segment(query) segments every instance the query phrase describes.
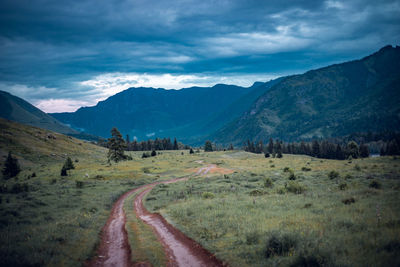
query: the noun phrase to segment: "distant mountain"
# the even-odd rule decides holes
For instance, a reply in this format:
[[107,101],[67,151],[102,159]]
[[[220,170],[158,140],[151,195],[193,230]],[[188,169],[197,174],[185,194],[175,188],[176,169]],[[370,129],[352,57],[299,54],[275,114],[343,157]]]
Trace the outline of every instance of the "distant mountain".
[[78,132],[63,124],[51,116],[45,113],[39,109],[35,107],[26,101],[7,92],[0,91],[0,117],[21,123],[46,129],[65,134],[78,134]]
[[[237,111],[247,109],[252,103],[240,105],[235,109],[231,105],[242,99],[252,98],[247,94],[254,94],[258,96],[265,92],[265,88],[261,88],[257,82],[254,86],[247,88],[231,85],[218,84],[212,87],[195,87],[178,90],[171,90],[148,88],[131,88],[112,96],[92,107],[84,107],[72,113],[53,113],[52,116],[76,129],[105,137],[109,136],[111,128],[115,126],[124,134],[129,134],[131,138],[136,137],[140,140],[158,137],[177,137],[181,142],[190,143],[203,142],[204,136],[221,127],[226,123],[242,114]],[[227,109],[232,110],[219,119],[215,119],[217,115]],[[214,119],[213,123],[209,122]]]
[[246,112],[211,135],[210,139],[220,143],[230,143],[241,144],[246,140],[266,140],[271,137],[278,138],[288,141],[318,137],[342,136],[355,132],[381,132],[387,130],[400,130],[400,47],[386,46],[377,52],[360,60],[335,65],[284,78],[256,100]]

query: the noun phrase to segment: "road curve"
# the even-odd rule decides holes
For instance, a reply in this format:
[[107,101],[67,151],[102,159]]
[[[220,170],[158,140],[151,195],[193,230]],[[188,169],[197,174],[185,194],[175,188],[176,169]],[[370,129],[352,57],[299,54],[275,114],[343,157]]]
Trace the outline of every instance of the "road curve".
[[[151,213],[144,207],[143,200],[147,193],[153,189],[155,185],[150,185],[135,197],[134,202],[134,208],[137,215],[140,219],[152,227],[156,233],[164,248],[168,261],[167,266],[189,266],[193,267],[210,266],[224,266],[222,262],[196,242],[188,237],[170,224],[158,213]],[[163,183],[171,183],[188,179],[186,178],[181,179],[171,180]]]
[[[102,230],[101,241],[96,255],[91,261],[84,264],[89,267],[96,266],[119,266],[124,267],[131,266],[131,253],[126,230],[125,228],[126,218],[123,208],[124,201],[133,194],[141,190],[144,190],[136,196],[134,200],[134,209],[138,217],[153,228],[164,248],[168,261],[167,266],[225,266],[222,262],[196,242],[188,237],[168,223],[160,214],[148,212],[143,203],[143,199],[147,193],[153,189],[158,184],[166,184],[186,180],[189,178],[179,178],[166,181],[157,182],[142,186],[127,192],[118,199],[113,206],[111,214]],[[204,175],[214,167],[211,165],[199,174]],[[146,262],[138,265],[147,266]]]

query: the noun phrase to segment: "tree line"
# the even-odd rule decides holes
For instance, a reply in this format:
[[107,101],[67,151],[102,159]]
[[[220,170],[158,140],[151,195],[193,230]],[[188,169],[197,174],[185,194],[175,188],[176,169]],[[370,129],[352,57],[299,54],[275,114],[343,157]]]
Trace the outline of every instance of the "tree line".
[[129,135],[127,135],[125,140],[126,146],[126,150],[129,151],[151,151],[156,150],[154,151],[163,150],[171,150],[190,149],[190,146],[185,145],[180,142],[179,143],[175,137],[173,142],[171,142],[171,138],[165,138],[161,139],[157,138],[154,140],[148,139],[150,140],[145,141],[137,142],[137,140],[130,141],[129,139]]
[[267,158],[271,153],[273,157],[282,157],[282,153],[287,154],[303,154],[319,158],[334,159],[344,160],[350,158],[361,158],[368,157],[370,153],[367,144],[358,144],[354,141],[351,141],[346,144],[341,144],[335,143],[325,140],[320,141],[315,139],[311,142],[299,142],[285,143],[279,140],[274,140],[270,137],[268,144],[264,145],[263,141],[253,142],[249,140],[247,142],[244,146],[244,150],[253,153],[264,153]]

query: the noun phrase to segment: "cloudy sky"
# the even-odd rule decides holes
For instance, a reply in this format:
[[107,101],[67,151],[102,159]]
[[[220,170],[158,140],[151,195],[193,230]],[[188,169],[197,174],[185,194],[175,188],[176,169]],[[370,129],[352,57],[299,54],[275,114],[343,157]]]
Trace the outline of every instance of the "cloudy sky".
[[221,83],[249,86],[256,81],[266,81],[279,76],[303,72],[310,69],[365,56],[388,44],[400,45],[400,0],[374,0],[318,1],[304,0],[300,1],[286,0],[171,0],[167,1],[157,0],[0,0],[0,90],[5,90],[25,99],[47,112],[73,111],[82,106],[93,105],[111,95],[133,86],[146,86],[177,89],[196,85],[205,86]]

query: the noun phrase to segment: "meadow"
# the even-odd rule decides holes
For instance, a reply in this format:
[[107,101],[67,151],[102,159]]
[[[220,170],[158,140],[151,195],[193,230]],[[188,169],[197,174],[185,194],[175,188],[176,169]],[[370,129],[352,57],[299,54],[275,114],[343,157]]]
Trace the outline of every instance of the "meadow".
[[201,244],[231,266],[396,266],[400,264],[400,183],[399,179],[400,159],[391,157],[380,157],[348,161],[326,160],[296,155],[286,155],[281,159],[272,159],[244,152],[214,152],[202,155],[205,164],[215,164],[219,167],[234,170],[232,174],[211,174],[204,177],[194,176],[186,182],[166,185],[158,185],[147,197],[146,204],[149,210],[160,213],[178,228]]
[[[109,215],[112,205],[122,193],[147,183],[181,177],[191,177],[188,181],[156,186],[147,196],[145,203],[149,210],[161,213],[171,223],[231,266],[297,265],[317,263],[329,266],[394,266],[400,264],[400,180],[400,160],[393,157],[380,157],[347,161],[325,160],[295,155],[285,155],[280,159],[265,158],[261,155],[239,151],[199,153],[191,154],[186,151],[160,151],[156,157],[141,159],[142,152],[129,152],[133,160],[110,164],[106,158],[107,150],[80,140],[35,128],[1,120],[0,146],[1,165],[10,149],[22,165],[22,171],[17,177],[6,180],[0,176],[0,266],[75,266],[83,264],[94,255],[100,238],[99,234]],[[151,262],[155,267],[166,263],[162,248],[152,230],[133,214],[132,197],[123,205],[127,218],[126,228],[132,251],[132,262]],[[60,171],[66,157],[71,157],[75,166],[66,177],[60,177]],[[217,166],[206,175],[197,175],[199,169],[213,164]]]

